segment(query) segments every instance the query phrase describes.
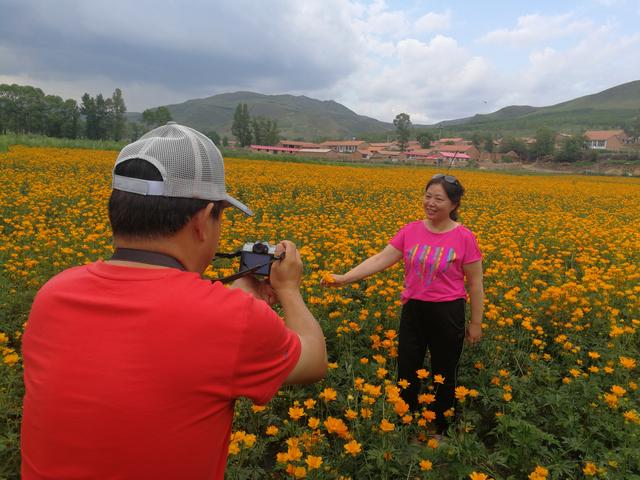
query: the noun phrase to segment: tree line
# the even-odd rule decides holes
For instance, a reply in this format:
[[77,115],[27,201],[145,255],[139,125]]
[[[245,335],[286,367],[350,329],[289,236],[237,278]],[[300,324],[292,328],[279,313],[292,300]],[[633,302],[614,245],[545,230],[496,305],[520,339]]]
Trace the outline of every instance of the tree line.
[[64,99],[59,96],[46,94],[39,88],[14,84],[0,84],[0,134],[32,134],[71,139],[84,138],[95,140],[135,140],[148,130],[173,119],[167,107],[160,107],[145,110],[142,114],[142,123],[129,121],[125,115],[127,110],[123,94],[120,88],[116,88],[111,97],[105,97],[101,92],[94,96],[84,93],[79,104],[75,99]]
[[247,104],[238,104],[234,113],[233,121],[231,131],[235,138],[238,146],[245,147],[252,144],[265,145],[276,145],[279,141],[279,131],[277,121],[258,116],[250,116]]
[[[483,150],[490,153],[500,153],[504,154],[514,151],[521,160],[528,161],[547,159],[559,162],[574,162],[582,159],[592,152],[588,152],[585,145],[586,140],[583,134],[567,135],[559,142],[557,142],[557,132],[549,128],[538,128],[532,143],[526,143],[523,139],[508,135],[500,138],[500,142],[495,142],[498,138],[497,134],[490,132],[480,133],[476,132],[471,135],[470,142],[479,150]],[[396,140],[401,151],[405,152],[412,133],[423,149],[429,148],[432,142],[439,138],[438,132],[431,130],[413,131],[409,114],[401,113],[395,117],[393,122],[396,129]],[[634,120],[632,133],[638,137],[640,130],[640,118]]]

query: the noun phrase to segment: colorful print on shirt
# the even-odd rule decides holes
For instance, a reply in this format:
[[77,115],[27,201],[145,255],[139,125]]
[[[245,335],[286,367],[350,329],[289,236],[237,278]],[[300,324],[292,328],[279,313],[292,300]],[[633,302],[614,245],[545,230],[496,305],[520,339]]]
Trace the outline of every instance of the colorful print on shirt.
[[432,247],[431,245],[415,244],[406,254],[406,262],[408,270],[412,271],[418,276],[425,286],[429,286],[439,273],[444,273],[457,258],[454,248],[450,247]]

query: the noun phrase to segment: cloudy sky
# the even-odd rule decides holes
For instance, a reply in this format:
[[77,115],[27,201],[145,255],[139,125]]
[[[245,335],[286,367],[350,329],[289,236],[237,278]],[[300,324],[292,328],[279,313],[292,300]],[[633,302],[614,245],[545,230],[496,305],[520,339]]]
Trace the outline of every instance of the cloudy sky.
[[129,112],[242,89],[269,94],[287,93],[340,102],[358,113],[389,122],[400,112],[410,113],[413,123],[427,123],[490,112],[511,104],[545,106],[596,92],[640,78],[640,1],[636,0],[457,0],[135,0],[0,0],[0,83],[34,84],[48,93],[78,100],[84,92],[110,95],[117,86],[122,89]]

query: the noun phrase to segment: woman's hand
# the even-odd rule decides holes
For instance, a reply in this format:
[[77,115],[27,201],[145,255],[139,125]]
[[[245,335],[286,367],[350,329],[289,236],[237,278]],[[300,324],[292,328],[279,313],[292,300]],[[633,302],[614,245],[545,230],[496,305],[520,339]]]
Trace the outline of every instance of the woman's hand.
[[469,324],[467,328],[466,334],[466,338],[468,342],[472,345],[477,343],[481,340],[482,336],[482,328],[481,323],[474,323]]
[[349,283],[346,278],[346,275],[334,274],[328,273],[323,277],[321,281],[321,285],[325,287],[341,287]]

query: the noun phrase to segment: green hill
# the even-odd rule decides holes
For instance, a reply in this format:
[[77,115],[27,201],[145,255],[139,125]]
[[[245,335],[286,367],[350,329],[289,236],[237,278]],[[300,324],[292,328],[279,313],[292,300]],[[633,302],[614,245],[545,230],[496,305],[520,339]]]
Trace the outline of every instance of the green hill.
[[484,115],[477,115],[463,119],[441,122],[435,126],[451,131],[464,132],[481,130],[520,133],[532,132],[543,126],[569,132],[589,129],[620,128],[640,113],[640,80],[617,86],[592,95],[583,96],[573,100],[546,107],[514,106],[506,107],[493,113]]
[[[304,96],[282,95],[266,95],[250,92],[227,93],[167,106],[175,120],[201,130],[215,130],[221,135],[231,136],[230,130],[235,109],[239,103],[247,103],[251,115],[277,120],[282,138],[313,140],[322,138],[347,139],[354,137],[382,140],[386,139],[387,133],[396,131],[393,124],[360,115],[334,101],[321,101]],[[490,131],[505,134],[524,135],[533,134],[540,126],[571,133],[587,129],[621,128],[640,113],[640,80],[620,85],[604,91],[547,107],[517,106],[508,106],[490,114],[480,114],[470,117],[446,121],[427,126],[414,125],[414,130],[429,129],[441,129],[444,136],[469,134],[477,131]],[[131,113],[127,116],[132,120],[140,120],[140,113]]]
[[[167,105],[174,120],[200,130],[215,130],[221,135],[230,135],[234,111],[239,103],[247,103],[251,116],[260,116],[277,120],[282,138],[302,138],[309,140],[325,137],[335,139],[357,137],[365,133],[380,133],[395,130],[392,124],[379,121],[369,117],[359,115],[335,101],[321,101],[304,96],[282,95],[266,95],[250,92],[235,92],[222,94],[200,99],[190,100],[179,104]],[[133,119],[139,118],[140,114],[133,114],[129,117]]]

